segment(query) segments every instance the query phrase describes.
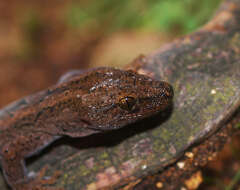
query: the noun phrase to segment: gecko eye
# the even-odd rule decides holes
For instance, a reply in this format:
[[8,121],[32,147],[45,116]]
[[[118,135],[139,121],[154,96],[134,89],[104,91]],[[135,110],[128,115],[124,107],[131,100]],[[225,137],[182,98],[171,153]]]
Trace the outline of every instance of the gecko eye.
[[119,103],[119,107],[123,109],[128,111],[132,111],[134,108],[137,101],[135,100],[137,99],[131,96],[125,96],[127,97],[120,98]]

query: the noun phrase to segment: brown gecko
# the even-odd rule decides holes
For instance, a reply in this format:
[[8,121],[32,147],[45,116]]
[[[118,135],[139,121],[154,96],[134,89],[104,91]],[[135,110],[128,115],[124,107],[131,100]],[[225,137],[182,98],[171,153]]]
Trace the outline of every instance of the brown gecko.
[[110,68],[99,68],[83,73],[76,71],[66,75],[60,79],[60,82],[54,86],[33,95],[24,98],[4,108],[0,112],[0,156],[2,169],[7,182],[13,190],[50,190],[57,189],[45,186],[54,181],[55,176],[48,180],[42,179],[44,172],[36,178],[32,178],[28,176],[25,168],[24,159],[38,152],[55,140],[66,135],[72,137],[81,137],[116,129],[157,113],[163,110],[171,104],[173,97],[173,88],[166,82],[160,81],[156,81],[147,76],[141,75],[133,71],[127,71]]

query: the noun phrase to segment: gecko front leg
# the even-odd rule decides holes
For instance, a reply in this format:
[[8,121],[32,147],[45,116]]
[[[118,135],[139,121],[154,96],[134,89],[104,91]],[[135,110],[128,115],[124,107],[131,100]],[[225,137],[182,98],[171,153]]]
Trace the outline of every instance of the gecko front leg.
[[40,132],[29,133],[25,134],[19,135],[16,138],[12,137],[14,139],[8,140],[8,143],[4,144],[1,148],[1,162],[4,174],[6,178],[8,183],[12,189],[17,190],[63,190],[49,187],[45,185],[50,185],[54,183],[58,175],[54,175],[51,179],[43,179],[45,171],[44,168],[40,173],[40,175],[35,178],[31,178],[27,176],[27,173],[24,161],[24,158],[33,154],[40,150],[50,143],[55,139],[53,136]]

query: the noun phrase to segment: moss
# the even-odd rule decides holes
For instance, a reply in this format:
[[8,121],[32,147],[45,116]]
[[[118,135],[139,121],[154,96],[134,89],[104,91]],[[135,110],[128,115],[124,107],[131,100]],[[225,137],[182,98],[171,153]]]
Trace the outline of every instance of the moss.
[[240,123],[237,123],[235,126],[236,129],[240,129]]
[[230,46],[238,47],[239,49],[240,45],[240,33],[236,32],[238,33],[235,33],[231,39],[229,41]]
[[103,151],[99,157],[101,159],[105,159],[109,157],[109,154],[105,151]]

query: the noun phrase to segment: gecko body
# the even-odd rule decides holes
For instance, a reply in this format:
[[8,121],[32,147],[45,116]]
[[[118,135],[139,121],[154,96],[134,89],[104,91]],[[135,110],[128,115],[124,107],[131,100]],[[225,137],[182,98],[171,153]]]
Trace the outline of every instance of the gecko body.
[[4,108],[0,112],[0,155],[2,168],[6,181],[13,190],[49,190],[55,188],[45,187],[46,180],[40,179],[42,176],[34,178],[28,177],[27,172],[25,168],[24,159],[40,151],[49,144],[62,136],[81,137],[103,132],[117,129],[157,113],[163,110],[171,104],[173,96],[173,88],[166,82],[153,80],[150,77],[138,74],[132,71],[127,71],[110,68],[99,68],[83,73],[73,72],[62,77],[59,83],[45,90],[30,96],[24,98]]

